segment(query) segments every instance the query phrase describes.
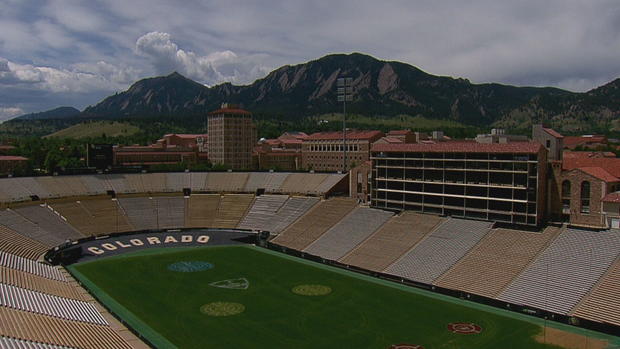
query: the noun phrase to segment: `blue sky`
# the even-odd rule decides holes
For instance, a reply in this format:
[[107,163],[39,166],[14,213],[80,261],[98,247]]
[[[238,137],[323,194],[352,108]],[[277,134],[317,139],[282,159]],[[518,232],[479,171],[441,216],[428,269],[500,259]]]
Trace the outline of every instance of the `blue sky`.
[[281,65],[301,63],[331,53],[363,52],[381,59],[404,61],[433,74],[467,78],[474,82],[496,82],[519,85],[554,86],[576,91],[585,91],[620,77],[620,3],[616,0],[529,0],[511,1],[483,0],[335,1],[285,0],[245,1],[227,0],[223,1],[95,0],[84,1],[0,0],[0,121],[27,112],[41,111],[63,105],[70,105],[82,109],[115,92],[121,91],[140,78],[167,74],[175,70],[208,86],[228,81],[238,84],[248,84]]

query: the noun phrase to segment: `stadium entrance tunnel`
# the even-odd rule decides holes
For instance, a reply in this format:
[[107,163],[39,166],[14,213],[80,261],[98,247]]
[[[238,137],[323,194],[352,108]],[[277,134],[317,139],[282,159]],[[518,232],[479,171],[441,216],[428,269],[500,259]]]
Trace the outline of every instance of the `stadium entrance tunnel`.
[[72,264],[149,248],[174,247],[189,247],[223,245],[233,245],[252,244],[263,245],[269,237],[269,233],[263,231],[259,232],[241,229],[229,229],[194,228],[188,229],[151,230],[122,233],[87,238],[68,242],[49,251],[45,255],[45,260],[54,265],[68,265]]

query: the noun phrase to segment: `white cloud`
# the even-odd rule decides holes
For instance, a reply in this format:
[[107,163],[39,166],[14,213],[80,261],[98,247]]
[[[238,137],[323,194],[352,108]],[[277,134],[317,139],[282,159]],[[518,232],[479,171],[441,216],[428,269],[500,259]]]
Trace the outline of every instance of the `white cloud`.
[[49,91],[54,92],[70,92],[81,93],[106,90],[112,91],[124,88],[129,83],[136,79],[137,75],[136,71],[131,68],[121,68],[105,62],[98,62],[94,64],[76,64],[74,69],[59,69],[51,67],[41,66],[36,66],[11,62],[3,58],[0,58],[0,82],[4,85],[14,85],[18,87]]
[[204,56],[179,48],[177,44],[173,42],[170,34],[162,32],[150,32],[137,39],[135,47],[136,53],[148,59],[153,66],[157,74],[167,74],[173,71],[177,71],[186,76],[209,85],[225,82],[242,83],[249,83],[259,77],[264,76],[269,69],[261,63],[268,57],[264,55],[249,55],[241,57],[229,50],[213,52]]
[[0,122],[3,121],[7,120],[20,115],[24,114],[24,112],[21,108],[17,107],[0,107]]

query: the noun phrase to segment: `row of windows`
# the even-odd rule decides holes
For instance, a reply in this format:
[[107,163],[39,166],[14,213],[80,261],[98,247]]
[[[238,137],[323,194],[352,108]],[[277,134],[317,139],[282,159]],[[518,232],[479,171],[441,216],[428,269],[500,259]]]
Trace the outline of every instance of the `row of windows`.
[[[344,149],[342,144],[320,144],[318,145],[310,145],[309,147],[309,151],[324,151],[343,152],[343,148]],[[360,149],[359,145],[353,144],[347,144],[346,149],[351,152],[356,152]]]

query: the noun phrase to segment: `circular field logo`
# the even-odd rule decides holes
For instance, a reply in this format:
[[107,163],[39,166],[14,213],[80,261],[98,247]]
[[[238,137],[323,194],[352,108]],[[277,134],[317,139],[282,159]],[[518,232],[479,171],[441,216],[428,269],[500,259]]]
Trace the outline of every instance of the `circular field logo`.
[[213,268],[213,264],[207,262],[201,261],[184,261],[182,262],[177,262],[169,265],[168,270],[179,272],[195,272],[207,270]]
[[316,284],[307,284],[303,285],[298,285],[292,288],[292,292],[299,295],[308,296],[319,296],[326,295],[332,292],[332,289],[328,286]]
[[243,304],[230,302],[214,302],[203,305],[200,309],[201,312],[207,315],[217,317],[222,317],[235,315],[241,313],[245,311],[245,307]]
[[463,334],[477,334],[481,333],[482,329],[481,327],[473,323],[467,323],[459,322],[457,323],[452,323],[448,324],[448,330],[449,330],[454,333]]
[[424,349],[424,347],[420,345],[409,344],[402,343],[400,344],[396,344],[392,345],[387,349]]

